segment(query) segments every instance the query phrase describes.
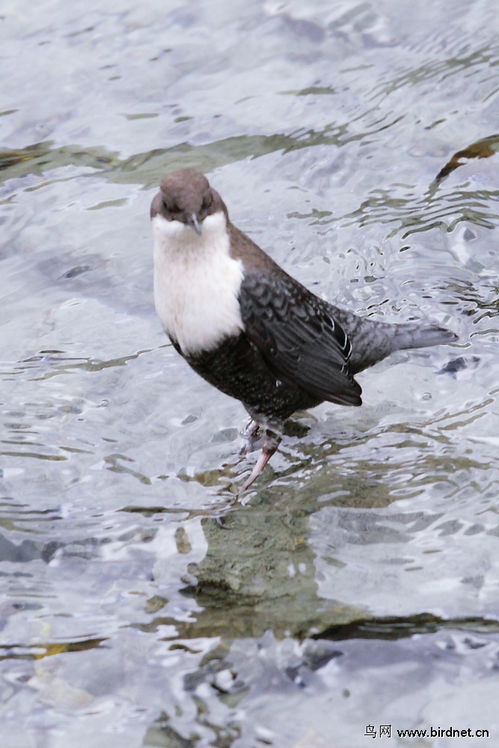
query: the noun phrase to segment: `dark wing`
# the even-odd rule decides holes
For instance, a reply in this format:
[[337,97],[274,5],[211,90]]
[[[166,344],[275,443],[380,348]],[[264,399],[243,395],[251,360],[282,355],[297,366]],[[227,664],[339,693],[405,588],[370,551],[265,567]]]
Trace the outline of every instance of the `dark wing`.
[[341,327],[333,317],[329,306],[287,275],[272,277],[262,273],[245,273],[239,296],[242,318],[247,336],[258,348],[272,372],[281,380],[297,385],[308,393],[320,399],[346,405],[361,405],[361,389],[350,373],[347,362],[351,351],[350,341]]

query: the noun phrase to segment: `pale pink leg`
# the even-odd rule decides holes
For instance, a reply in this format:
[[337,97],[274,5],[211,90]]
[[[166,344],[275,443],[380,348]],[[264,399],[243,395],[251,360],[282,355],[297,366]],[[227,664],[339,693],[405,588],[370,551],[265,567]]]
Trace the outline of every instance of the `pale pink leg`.
[[264,439],[264,443],[261,452],[255,465],[250,475],[242,485],[240,493],[246,490],[263,471],[272,456],[276,451],[281,440],[277,435],[270,431],[266,431]]

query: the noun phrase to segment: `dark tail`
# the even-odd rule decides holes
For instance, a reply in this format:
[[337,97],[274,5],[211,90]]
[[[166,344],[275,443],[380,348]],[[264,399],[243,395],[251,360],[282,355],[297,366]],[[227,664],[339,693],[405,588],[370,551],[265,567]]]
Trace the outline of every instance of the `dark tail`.
[[349,330],[352,343],[352,352],[349,364],[350,371],[354,375],[376,363],[397,350],[417,348],[452,343],[458,339],[454,333],[444,328],[434,325],[425,326],[414,323],[397,324],[385,323],[373,320],[357,318],[356,325]]
[[416,324],[401,324],[392,326],[393,340],[393,351],[403,349],[419,348],[455,342],[458,338],[456,334],[445,328],[434,325],[423,327]]

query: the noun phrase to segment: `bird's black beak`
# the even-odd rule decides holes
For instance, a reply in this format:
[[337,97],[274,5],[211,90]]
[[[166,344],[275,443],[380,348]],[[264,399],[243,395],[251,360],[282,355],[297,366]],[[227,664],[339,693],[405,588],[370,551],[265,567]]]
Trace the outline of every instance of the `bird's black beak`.
[[192,213],[188,218],[187,220],[187,224],[193,228],[199,236],[202,232],[201,226],[197,217],[196,213]]

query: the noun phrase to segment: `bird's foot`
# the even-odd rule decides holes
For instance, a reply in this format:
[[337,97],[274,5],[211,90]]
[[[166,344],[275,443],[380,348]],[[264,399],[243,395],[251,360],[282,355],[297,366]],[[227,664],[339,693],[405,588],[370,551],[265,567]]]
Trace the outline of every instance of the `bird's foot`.
[[254,466],[250,475],[243,484],[240,490],[241,493],[251,486],[254,481],[262,472],[274,453],[275,453],[281,441],[280,437],[270,430],[266,430],[264,436],[262,449],[257,461]]
[[251,419],[242,433],[243,441],[242,445],[240,449],[240,454],[245,454],[254,450],[257,448],[259,439],[259,432],[260,428],[258,423],[255,420]]

